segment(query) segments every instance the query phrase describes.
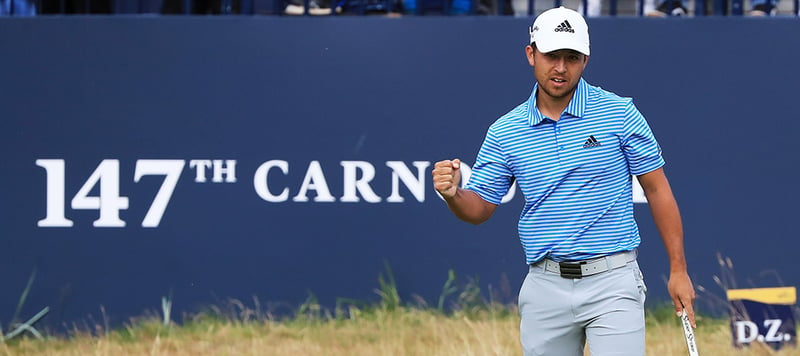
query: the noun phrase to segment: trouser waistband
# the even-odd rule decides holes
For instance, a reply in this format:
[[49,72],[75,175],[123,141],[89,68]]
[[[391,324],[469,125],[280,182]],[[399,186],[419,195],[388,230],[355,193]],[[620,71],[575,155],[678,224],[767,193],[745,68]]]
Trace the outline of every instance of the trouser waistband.
[[626,251],[603,257],[579,261],[557,262],[547,258],[531,265],[537,267],[544,267],[545,271],[559,274],[563,277],[572,279],[585,277],[611,270],[621,267],[632,261],[636,260],[638,254],[636,249]]

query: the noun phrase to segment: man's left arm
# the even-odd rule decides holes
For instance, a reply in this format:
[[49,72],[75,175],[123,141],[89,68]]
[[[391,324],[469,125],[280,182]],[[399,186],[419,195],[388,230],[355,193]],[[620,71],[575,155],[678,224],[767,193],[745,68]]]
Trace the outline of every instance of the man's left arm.
[[688,273],[684,250],[683,233],[682,223],[678,207],[665,174],[662,167],[647,173],[637,176],[646,196],[655,224],[663,240],[670,263],[670,274],[668,284],[668,289],[677,313],[679,315],[684,307],[694,328],[696,326],[693,305],[696,296],[694,288]]

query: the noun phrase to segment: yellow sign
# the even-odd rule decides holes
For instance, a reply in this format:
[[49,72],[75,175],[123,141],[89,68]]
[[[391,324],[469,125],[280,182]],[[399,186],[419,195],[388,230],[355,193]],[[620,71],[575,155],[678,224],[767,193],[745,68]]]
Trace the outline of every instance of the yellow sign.
[[748,300],[768,304],[775,304],[792,305],[796,303],[797,296],[795,287],[780,287],[778,288],[764,288],[742,289],[733,289],[727,290],[727,297],[729,301],[738,300]]

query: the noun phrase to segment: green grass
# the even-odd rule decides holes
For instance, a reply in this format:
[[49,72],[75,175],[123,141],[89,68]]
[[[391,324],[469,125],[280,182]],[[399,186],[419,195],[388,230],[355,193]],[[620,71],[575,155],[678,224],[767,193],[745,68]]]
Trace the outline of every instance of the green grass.
[[[206,312],[187,319],[184,323],[164,325],[161,318],[157,316],[133,320],[124,327],[95,334],[77,331],[66,337],[46,336],[42,341],[26,335],[0,344],[0,355],[111,355],[115,356],[136,355],[339,355],[519,355],[518,330],[519,319],[515,307],[488,303],[483,306],[443,313],[436,308],[419,308],[401,304],[392,309],[376,304],[367,308],[351,309],[347,315],[335,315],[331,312],[300,314],[296,317],[275,320],[262,316],[222,315]],[[648,355],[685,355],[686,351],[679,320],[674,314],[670,306],[663,306],[646,312]],[[787,350],[777,353],[760,346],[736,351],[731,345],[731,336],[727,320],[702,316],[698,317],[697,337],[699,350],[705,355],[785,355],[796,354],[798,350]]]
[[[305,300],[291,315],[276,317],[254,298],[251,306],[235,299],[186,317],[179,325],[170,318],[169,298],[162,301],[162,313],[132,319],[122,327],[111,329],[106,325],[89,325],[83,330],[75,328],[66,335],[45,335],[39,340],[30,333],[0,341],[0,355],[177,355],[323,355],[328,356],[381,355],[517,355],[521,353],[519,347],[519,316],[515,305],[501,304],[483,297],[478,277],[467,278],[461,285],[454,271],[449,271],[436,305],[430,306],[418,297],[411,303],[401,300],[390,266],[387,262],[385,272],[378,275],[378,288],[374,291],[380,298],[376,303],[340,298],[333,309],[324,309],[311,291]],[[649,355],[687,355],[686,347],[679,318],[675,316],[672,306],[667,304],[646,309],[647,347]],[[698,314],[696,333],[700,352],[704,355],[797,355],[797,350],[773,351],[761,344],[738,351],[731,346],[731,335],[728,320]]]

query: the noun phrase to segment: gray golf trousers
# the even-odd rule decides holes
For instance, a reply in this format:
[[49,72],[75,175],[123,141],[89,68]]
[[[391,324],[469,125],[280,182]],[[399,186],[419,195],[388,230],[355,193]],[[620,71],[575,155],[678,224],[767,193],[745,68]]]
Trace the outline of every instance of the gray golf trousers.
[[645,332],[644,307],[646,288],[638,264],[635,259],[618,268],[580,278],[564,278],[558,273],[547,271],[541,263],[532,265],[522,285],[519,296],[519,307],[521,318],[520,335],[524,356],[544,355],[549,356],[583,356],[584,343],[588,345],[591,356],[630,356],[645,355]]

